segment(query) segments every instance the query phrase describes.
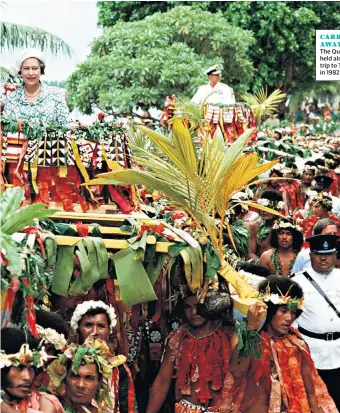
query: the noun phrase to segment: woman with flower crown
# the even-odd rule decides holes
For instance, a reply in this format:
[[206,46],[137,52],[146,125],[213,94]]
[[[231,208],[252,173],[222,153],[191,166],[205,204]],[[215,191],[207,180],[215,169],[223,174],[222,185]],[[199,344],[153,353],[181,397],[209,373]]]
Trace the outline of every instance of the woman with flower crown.
[[250,306],[248,312],[247,324],[238,327],[231,340],[232,353],[231,354],[230,369],[235,378],[236,386],[234,393],[233,413],[339,413],[327,390],[326,386],[320,377],[312,359],[308,346],[300,334],[292,325],[295,320],[303,312],[303,292],[300,286],[291,279],[277,276],[270,276],[259,285],[260,301]]
[[[340,234],[340,218],[331,212],[332,211],[333,203],[332,199],[328,193],[316,189],[315,187],[314,190],[309,192],[309,197],[311,205],[311,215],[302,220],[299,225],[301,226],[305,239],[312,236],[314,225],[321,219],[326,218],[330,218],[337,226],[339,230],[339,236]],[[304,247],[306,248],[308,247],[308,243],[305,242]]]

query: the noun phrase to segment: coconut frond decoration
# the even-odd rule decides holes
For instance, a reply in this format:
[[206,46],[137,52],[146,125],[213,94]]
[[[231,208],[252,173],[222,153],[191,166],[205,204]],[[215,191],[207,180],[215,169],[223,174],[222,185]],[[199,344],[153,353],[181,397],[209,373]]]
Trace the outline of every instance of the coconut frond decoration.
[[[87,184],[94,185],[109,185],[130,184],[143,185],[150,190],[158,190],[168,199],[169,204],[187,212],[191,218],[195,221],[197,229],[205,236],[210,238],[211,244],[216,251],[222,263],[219,273],[233,285],[241,297],[256,297],[256,292],[244,281],[224,258],[223,249],[223,219],[216,225],[217,218],[226,216],[228,211],[233,205],[231,199],[233,194],[242,190],[251,184],[257,176],[272,168],[278,161],[260,164],[257,153],[243,153],[250,137],[254,130],[249,129],[227,148],[222,138],[216,137],[212,139],[206,138],[203,143],[201,151],[197,152],[188,128],[182,120],[175,118],[173,122],[172,141],[162,134],[142,126],[138,127],[156,146],[162,153],[162,157],[145,149],[139,149],[138,156],[133,156],[133,160],[141,169],[115,171],[99,175]],[[258,209],[278,213],[260,205],[254,204]],[[227,226],[228,232],[232,239],[231,228]]]
[[262,88],[254,94],[249,93],[242,95],[242,99],[249,104],[254,115],[256,119],[257,126],[260,126],[263,116],[277,113],[278,111],[277,107],[286,99],[286,94],[282,93],[280,89],[274,90],[268,97],[268,93],[267,89]]

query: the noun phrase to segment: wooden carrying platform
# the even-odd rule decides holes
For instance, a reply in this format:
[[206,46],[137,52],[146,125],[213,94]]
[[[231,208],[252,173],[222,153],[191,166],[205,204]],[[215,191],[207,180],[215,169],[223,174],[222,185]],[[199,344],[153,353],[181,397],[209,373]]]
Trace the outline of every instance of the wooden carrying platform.
[[[101,232],[105,247],[109,249],[119,250],[128,248],[129,244],[126,240],[131,237],[131,232],[120,229],[126,219],[132,218],[146,225],[151,226],[159,225],[160,221],[150,219],[148,216],[141,212],[129,215],[119,214],[111,214],[87,213],[67,212],[61,211],[51,215],[50,219],[54,221],[66,221],[72,229],[77,230],[76,224],[70,222],[75,222],[88,223],[89,235],[90,237],[94,226],[90,224],[98,224],[97,228]],[[148,235],[146,242],[148,245],[156,244],[156,252],[161,253],[167,253],[169,248],[174,242],[157,242],[155,235]],[[76,236],[72,236],[56,235],[57,245],[70,246],[76,245],[80,237]],[[164,232],[173,237],[175,242],[187,242],[179,235],[179,230],[173,229],[166,224]]]

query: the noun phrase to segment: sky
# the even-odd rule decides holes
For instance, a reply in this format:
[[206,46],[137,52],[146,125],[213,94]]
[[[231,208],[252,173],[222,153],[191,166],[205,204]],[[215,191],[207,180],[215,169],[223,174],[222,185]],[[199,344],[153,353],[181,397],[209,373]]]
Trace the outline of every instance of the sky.
[[[64,80],[76,69],[76,65],[82,62],[90,52],[90,42],[100,35],[101,29],[97,29],[97,14],[96,1],[92,0],[6,0],[0,9],[0,19],[4,21],[36,27],[47,31],[60,37],[70,45],[75,53],[71,57],[60,55],[56,57],[45,51],[46,62],[45,80]],[[17,50],[13,52],[3,51],[1,55],[1,65],[14,66],[17,59],[21,52]]]

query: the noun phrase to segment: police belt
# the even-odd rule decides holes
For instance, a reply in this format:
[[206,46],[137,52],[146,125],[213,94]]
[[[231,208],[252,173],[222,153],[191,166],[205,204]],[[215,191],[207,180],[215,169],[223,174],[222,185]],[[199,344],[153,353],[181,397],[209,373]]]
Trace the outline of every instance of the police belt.
[[320,334],[318,333],[311,332],[299,326],[298,329],[301,334],[302,332],[302,334],[312,338],[319,339],[323,340],[328,341],[336,340],[340,338],[340,332],[332,332]]

